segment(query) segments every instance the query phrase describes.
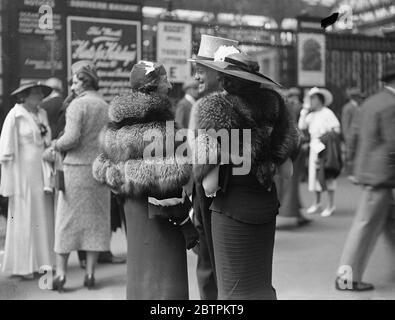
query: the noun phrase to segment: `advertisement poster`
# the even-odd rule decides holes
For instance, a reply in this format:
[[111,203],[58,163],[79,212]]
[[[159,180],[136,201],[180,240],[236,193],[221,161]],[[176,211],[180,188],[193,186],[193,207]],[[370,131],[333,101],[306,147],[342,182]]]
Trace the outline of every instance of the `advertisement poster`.
[[19,58],[20,74],[21,78],[38,79],[44,79],[55,76],[61,78],[63,67],[63,59],[64,49],[61,35],[62,31],[61,17],[58,13],[53,15],[52,25],[53,29],[43,29],[39,27],[40,16],[38,12],[20,11],[18,15],[19,51]]
[[326,67],[326,40],[325,35],[316,33],[298,33],[298,49],[297,53],[298,57],[298,86],[325,86],[325,81],[326,75],[325,71]]
[[157,40],[158,38],[157,47],[157,61],[163,63],[167,71],[169,81],[176,83],[182,83],[191,77],[191,63],[186,60],[192,57],[192,28],[191,24],[184,23],[164,22],[159,22],[158,25]]
[[100,92],[109,103],[115,96],[127,93],[130,89],[129,79],[131,69],[136,62],[141,59],[141,25],[139,21],[132,21],[71,16],[67,18],[67,36],[68,58],[68,74],[71,74],[71,65],[76,62],[82,60],[90,60],[94,62],[98,71]]

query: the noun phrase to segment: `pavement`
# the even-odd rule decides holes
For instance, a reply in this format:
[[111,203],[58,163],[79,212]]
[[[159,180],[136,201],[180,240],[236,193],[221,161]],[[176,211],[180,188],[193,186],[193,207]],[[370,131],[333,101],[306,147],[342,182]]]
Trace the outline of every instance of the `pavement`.
[[[294,220],[279,217],[275,246],[273,272],[273,284],[277,291],[278,299],[283,300],[391,300],[395,299],[395,252],[391,252],[384,239],[380,238],[367,267],[364,280],[372,283],[377,287],[374,291],[362,293],[344,292],[336,291],[334,287],[335,274],[343,247],[361,192],[360,188],[349,183],[346,179],[342,178],[338,183],[338,189],[336,197],[337,209],[333,216],[325,218],[315,215],[310,217],[313,221],[309,224],[299,228],[294,226]],[[6,276],[0,272],[0,300],[6,299],[73,300],[124,300],[126,293],[126,265],[99,265],[96,274],[97,286],[95,290],[89,291],[82,286],[84,272],[79,268],[77,255],[73,252],[70,259],[66,288],[66,292],[61,294],[39,288],[40,279],[26,281],[19,278]],[[190,299],[199,301],[199,295],[195,273],[197,257],[192,251],[188,251],[188,271],[189,277]],[[112,250],[115,255],[126,256],[126,240],[123,232],[119,231],[112,237]],[[302,184],[301,189],[303,203],[307,208],[313,200],[312,194],[308,193],[306,184]],[[0,265],[2,261],[2,255],[0,246]]]

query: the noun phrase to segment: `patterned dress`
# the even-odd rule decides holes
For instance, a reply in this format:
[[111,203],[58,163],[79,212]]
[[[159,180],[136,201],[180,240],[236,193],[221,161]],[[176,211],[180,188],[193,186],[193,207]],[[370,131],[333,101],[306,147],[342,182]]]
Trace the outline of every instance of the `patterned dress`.
[[94,180],[92,173],[92,164],[99,152],[99,134],[107,122],[108,106],[99,94],[93,91],[87,91],[75,99],[69,106],[66,112],[66,121],[65,134],[56,142],[56,149],[67,152],[63,165],[65,180],[65,192],[60,192],[56,214],[55,243],[55,252],[62,254],[77,250],[94,251],[108,251],[110,247],[111,232],[110,219],[110,189]]

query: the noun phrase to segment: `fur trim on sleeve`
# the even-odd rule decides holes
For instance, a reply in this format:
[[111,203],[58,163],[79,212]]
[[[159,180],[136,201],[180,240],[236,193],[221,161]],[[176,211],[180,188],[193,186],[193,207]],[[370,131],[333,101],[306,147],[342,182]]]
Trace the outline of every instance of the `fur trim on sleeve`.
[[93,165],[93,175],[96,180],[107,185],[111,188],[124,195],[132,197],[149,196],[163,196],[173,193],[189,182],[192,168],[190,164],[184,163],[182,158],[154,158],[149,160],[137,159],[114,164],[102,154],[95,161]]
[[[155,122],[148,123],[136,124],[132,126],[126,126],[117,130],[110,128],[105,129],[101,141],[101,145],[103,152],[111,161],[116,163],[133,159],[143,158],[144,150],[153,142],[148,140],[148,138],[156,135],[165,137],[166,133],[166,129],[163,124]],[[165,148],[165,141],[158,140],[158,144],[163,144],[163,148]],[[143,140],[147,137],[147,141]]]
[[126,192],[131,196],[138,196],[143,194],[155,196],[160,195],[165,195],[168,193],[172,193],[188,183],[191,172],[191,165],[182,163],[180,159],[168,157],[170,158],[154,158],[150,160],[130,160],[125,163],[125,178]]
[[103,184],[106,183],[106,172],[110,165],[110,161],[102,154],[100,154],[95,160],[93,163],[92,168],[92,172],[94,179]]

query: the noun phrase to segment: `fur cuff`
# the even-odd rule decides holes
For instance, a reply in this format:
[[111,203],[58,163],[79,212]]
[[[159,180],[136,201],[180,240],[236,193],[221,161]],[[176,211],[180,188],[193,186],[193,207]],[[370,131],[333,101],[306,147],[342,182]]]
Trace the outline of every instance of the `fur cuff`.
[[107,185],[118,192],[127,196],[134,197],[146,196],[163,197],[167,194],[173,194],[184,185],[188,183],[191,173],[191,165],[182,163],[182,159],[172,158],[159,158],[148,160],[130,160],[116,164],[113,163],[103,155],[99,155],[93,165],[93,175],[96,180]]
[[[146,134],[147,139],[158,136],[158,148],[165,151],[166,147],[166,143],[165,139],[166,135],[166,127],[165,123],[155,122],[150,122],[148,123],[137,124],[130,126],[126,126],[116,130],[109,127],[104,130],[101,136],[101,145],[103,153],[114,163],[123,162],[133,159],[143,158],[144,152],[148,146],[152,144],[152,140],[148,141],[144,141],[145,136]],[[163,137],[165,141],[162,141],[161,137]]]

